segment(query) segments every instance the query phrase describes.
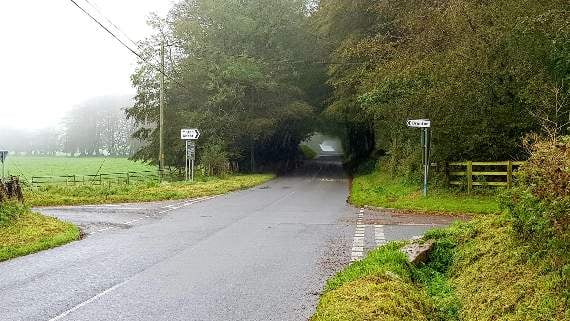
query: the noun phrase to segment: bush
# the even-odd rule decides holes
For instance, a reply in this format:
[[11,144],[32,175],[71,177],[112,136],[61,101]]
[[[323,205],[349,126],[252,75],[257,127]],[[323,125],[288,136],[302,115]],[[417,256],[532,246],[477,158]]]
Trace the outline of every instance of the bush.
[[513,228],[519,237],[525,240],[535,240],[542,243],[546,240],[557,241],[568,244],[570,240],[570,137],[565,137],[560,140],[536,140],[531,144],[527,145],[532,154],[528,161],[517,174],[518,181],[517,186],[503,197],[502,204],[507,210],[512,221]]
[[219,143],[211,143],[205,146],[201,153],[200,161],[205,171],[205,176],[215,176],[222,177],[226,175],[230,172],[229,162],[229,158],[223,143],[217,142]]

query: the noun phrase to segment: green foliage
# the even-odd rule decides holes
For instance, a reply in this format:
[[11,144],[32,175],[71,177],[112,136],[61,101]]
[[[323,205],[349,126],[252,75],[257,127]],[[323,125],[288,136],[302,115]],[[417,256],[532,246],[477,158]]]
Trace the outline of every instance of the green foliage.
[[200,158],[200,162],[204,168],[206,176],[216,176],[221,177],[226,175],[230,172],[229,167],[229,160],[228,155],[224,148],[223,144],[219,143],[211,143],[203,148]]
[[[198,148],[198,155],[212,142],[223,140],[226,144],[229,161],[241,163],[240,169],[255,169],[256,165],[287,161],[297,156],[297,145],[312,132],[316,108],[313,104],[318,101],[308,91],[314,91],[315,95],[321,96],[322,68],[307,68],[303,62],[316,56],[318,48],[306,30],[308,1],[298,0],[272,1],[270,6],[266,1],[208,0],[179,2],[171,10],[169,24],[158,20],[153,21],[158,33],[146,41],[149,58],[156,57],[160,42],[177,43],[177,53],[167,55],[168,71],[176,80],[167,80],[166,139],[167,162],[173,166],[184,167],[184,148],[178,137],[180,129],[191,125],[201,129],[202,134]],[[142,63],[132,78],[138,92],[135,104],[127,113],[142,127],[134,135],[148,144],[136,155],[137,159],[155,161],[158,153],[158,131],[153,125],[158,121],[158,72]]]
[[532,154],[529,160],[520,170],[517,174],[518,181],[516,188],[503,196],[502,205],[507,209],[513,224],[513,228],[519,237],[527,241],[536,241],[540,247],[554,242],[570,251],[570,137],[564,137],[561,141],[553,140],[543,140],[535,142],[530,147]]
[[[0,225],[0,262],[14,258],[59,246],[79,239],[80,235],[80,229],[71,224],[62,222],[54,218],[43,216],[32,212],[28,209],[24,207],[18,207],[16,210],[18,214],[16,219],[11,220],[8,224]],[[1,208],[0,211],[4,211],[7,209]]]
[[569,55],[570,37],[569,14],[566,1],[507,0],[480,2],[468,0],[446,1],[419,1],[322,0],[320,8],[313,17],[313,24],[329,51],[329,60],[336,62],[328,67],[329,83],[333,90],[326,113],[331,118],[354,126],[373,129],[373,134],[363,131],[347,132],[348,152],[359,156],[356,146],[367,146],[366,141],[372,138],[375,143],[373,147],[363,149],[369,153],[373,149],[387,150],[393,158],[389,170],[406,175],[418,170],[416,165],[419,131],[406,128],[405,121],[411,118],[429,118],[433,120],[433,157],[435,161],[482,160],[499,160],[525,157],[520,138],[527,132],[541,128],[548,132],[568,132],[567,125],[570,109],[568,105],[570,70]]

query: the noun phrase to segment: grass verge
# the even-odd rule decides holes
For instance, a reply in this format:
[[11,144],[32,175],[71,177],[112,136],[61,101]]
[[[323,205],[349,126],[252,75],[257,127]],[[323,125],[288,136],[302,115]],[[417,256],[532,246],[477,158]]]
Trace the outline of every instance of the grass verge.
[[254,174],[252,175],[235,175],[224,178],[215,178],[192,183],[180,182],[166,182],[160,183],[150,182],[145,184],[127,185],[89,185],[67,186],[56,185],[46,186],[25,191],[26,203],[32,206],[51,206],[132,202],[141,202],[182,199],[208,196],[222,194],[233,191],[249,188],[266,182],[275,177],[270,174]]
[[393,178],[389,174],[379,170],[375,170],[371,173],[358,175],[354,177],[351,195],[351,202],[356,206],[368,206],[425,212],[430,213],[452,214],[456,213],[467,214],[489,214],[499,212],[499,204],[494,195],[467,195],[443,189],[432,188],[429,193],[428,197],[422,197],[419,186],[410,184],[399,178]]
[[408,264],[403,254],[398,251],[402,243],[391,243],[373,251],[363,260],[352,264],[328,281],[316,312],[311,321],[397,320],[464,321],[570,321],[570,254],[547,250],[537,252],[515,237],[504,214],[496,214],[478,218],[470,222],[457,223],[448,228],[432,230],[426,234],[426,238],[436,239],[435,246],[426,264],[416,267]]
[[428,320],[432,313],[429,298],[421,288],[412,282],[412,270],[404,254],[399,251],[403,243],[391,243],[370,253],[365,259],[354,263],[329,280],[312,321],[394,320],[404,320],[415,321]]
[[0,207],[0,212],[4,213],[9,219],[4,220],[0,227],[0,262],[14,258],[59,246],[79,239],[80,235],[79,229],[74,225],[60,221],[54,218],[43,216],[32,212],[25,206],[14,204],[7,204]]
[[505,215],[494,215],[459,224],[447,229],[431,231],[426,237],[436,238],[436,250],[430,258],[431,265],[438,266],[447,283],[452,285],[455,292],[454,307],[457,311],[452,318],[443,318],[442,320],[486,321],[495,320],[514,320],[555,321],[570,320],[570,254],[557,252],[555,248],[537,251],[527,244],[516,238]]

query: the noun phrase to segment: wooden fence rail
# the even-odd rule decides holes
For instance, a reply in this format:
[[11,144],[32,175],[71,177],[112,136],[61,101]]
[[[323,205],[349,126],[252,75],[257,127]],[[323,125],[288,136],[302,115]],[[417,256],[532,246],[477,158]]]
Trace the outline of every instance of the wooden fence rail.
[[104,183],[130,184],[136,182],[154,180],[160,180],[162,175],[159,171],[141,171],[139,172],[104,173],[87,175],[73,175],[51,176],[36,176],[31,178],[31,184],[34,186],[49,184],[60,184],[71,185],[82,184],[101,185]]
[[[474,186],[504,186],[511,188],[513,184],[513,173],[516,167],[523,165],[526,162],[511,161],[489,162],[480,162],[468,161],[466,162],[452,162],[447,164],[446,170],[450,185],[466,186],[469,194],[472,191]],[[458,180],[459,177],[465,177],[465,180]]]

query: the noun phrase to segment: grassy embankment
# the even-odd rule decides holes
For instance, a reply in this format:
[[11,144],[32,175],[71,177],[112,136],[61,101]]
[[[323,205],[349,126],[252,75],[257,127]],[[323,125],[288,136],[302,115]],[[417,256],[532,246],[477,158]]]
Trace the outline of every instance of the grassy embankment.
[[37,252],[62,245],[79,239],[80,235],[79,229],[71,224],[63,222],[53,218],[47,217],[31,212],[28,207],[14,203],[8,203],[0,206],[0,262],[13,258]]
[[543,248],[538,252],[532,245],[521,241],[514,232],[508,214],[499,212],[499,202],[491,196],[469,196],[442,191],[438,191],[425,201],[420,198],[418,189],[382,173],[374,173],[356,177],[352,192],[352,201],[359,205],[369,205],[427,212],[464,213],[478,213],[473,221],[455,224],[449,228],[430,231],[425,237],[437,241],[427,263],[418,267],[410,265],[399,250],[403,243],[391,243],[372,252],[364,260],[354,263],[329,280],[312,321],[394,320],[477,321],[505,320],[552,321],[570,320],[570,254],[564,251],[565,247]]

